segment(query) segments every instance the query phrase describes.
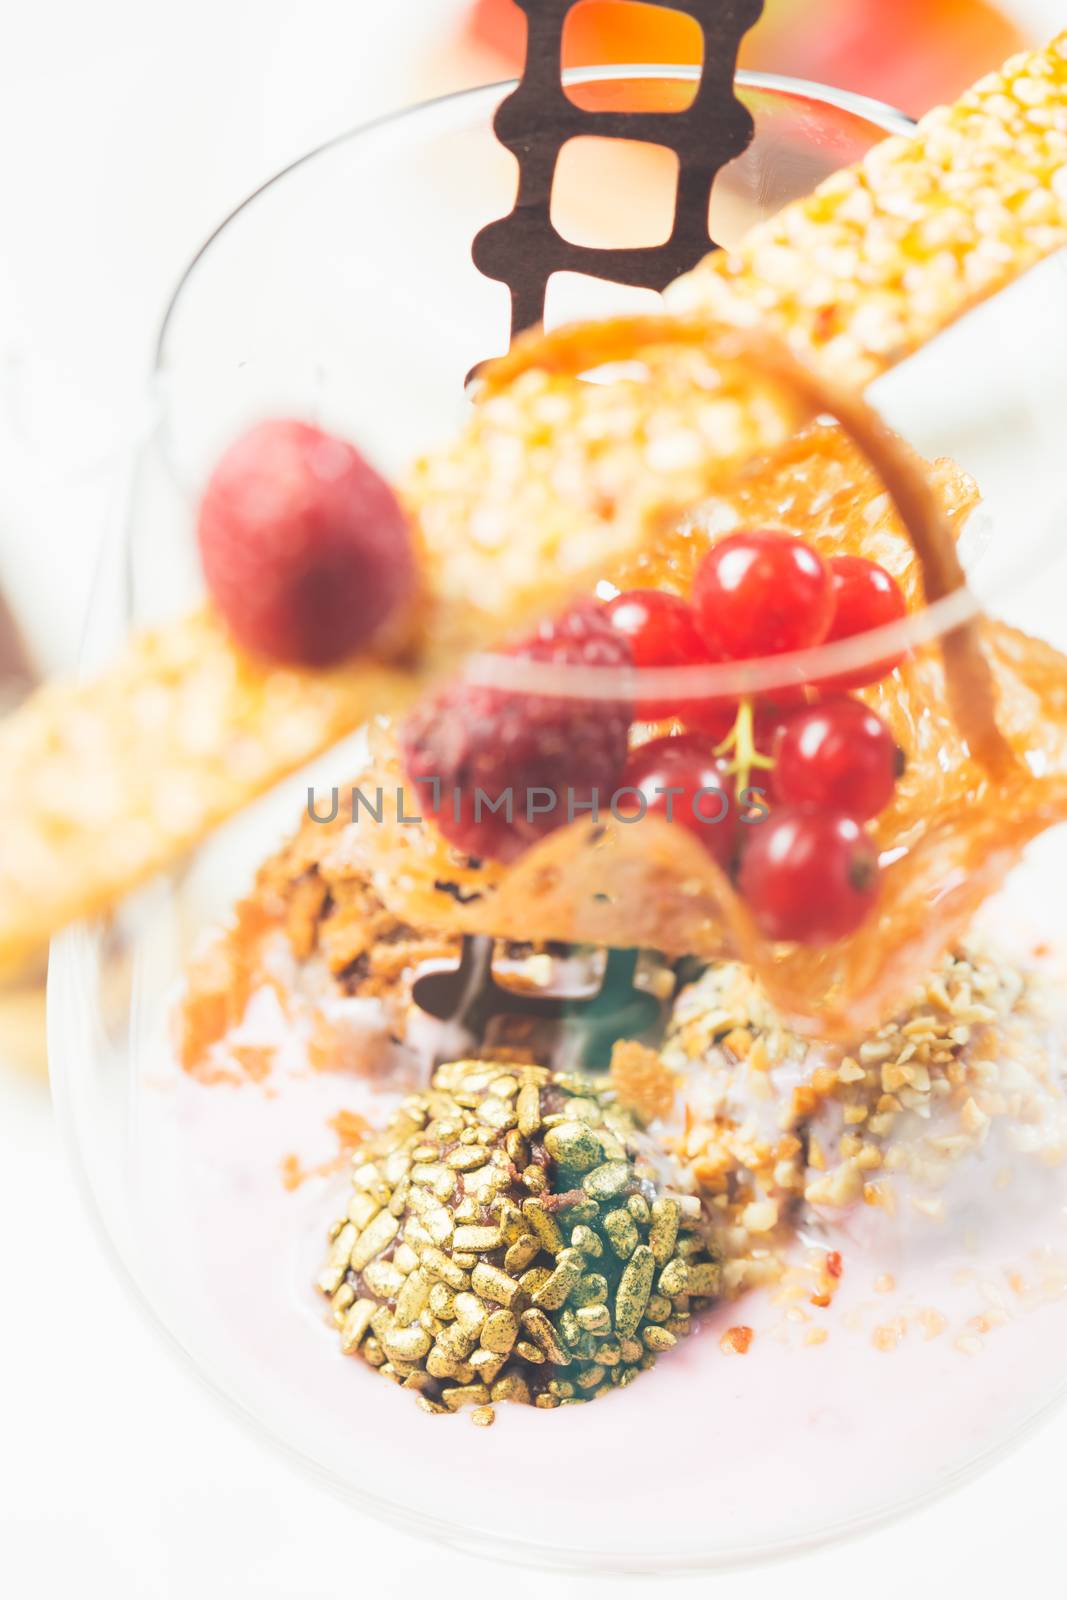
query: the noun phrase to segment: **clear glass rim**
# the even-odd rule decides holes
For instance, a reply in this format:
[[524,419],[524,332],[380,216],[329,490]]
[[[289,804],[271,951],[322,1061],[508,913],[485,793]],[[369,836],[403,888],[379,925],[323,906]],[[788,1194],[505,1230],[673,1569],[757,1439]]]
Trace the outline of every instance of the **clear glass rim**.
[[[213,228],[186,265],[174,287],[162,317],[155,344],[152,367],[154,377],[165,367],[167,343],[174,317],[186,287],[211,248],[238,217],[297,170],[342,145],[432,119],[434,115],[467,113],[490,107],[519,84],[514,78],[444,94],[348,127],[295,158],[252,190]],[[742,87],[787,98],[802,99],[851,114],[889,134],[911,134],[915,120],[885,103],[861,94],[786,75],[738,70],[735,82]],[[564,86],[640,79],[697,82],[702,69],[694,65],[628,63],[567,69],[562,75]]]
[[749,660],[677,667],[618,669],[557,665],[494,652],[473,653],[464,664],[463,677],[469,682],[514,693],[610,702],[637,699],[659,699],[678,703],[681,715],[686,701],[742,698],[802,686],[854,674],[887,659],[911,653],[974,619],[983,610],[979,598],[965,585],[942,599],[892,623],[853,637],[786,654]]

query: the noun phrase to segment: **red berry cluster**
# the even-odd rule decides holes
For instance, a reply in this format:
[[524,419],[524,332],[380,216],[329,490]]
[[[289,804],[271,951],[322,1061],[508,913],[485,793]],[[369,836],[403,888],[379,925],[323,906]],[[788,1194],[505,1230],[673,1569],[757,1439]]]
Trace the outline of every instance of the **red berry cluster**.
[[[875,681],[894,669],[900,657],[760,699],[640,700],[633,706],[456,685],[421,706],[400,730],[402,759],[409,779],[436,786],[432,811],[443,834],[468,855],[508,861],[587,807],[594,790],[604,805],[614,796],[625,814],[659,815],[689,828],[735,881],[765,936],[820,945],[844,937],[862,922],[878,894],[878,854],[862,826],[890,801],[898,774],[899,751],[885,723],[844,689]],[[659,590],[624,591],[602,607],[578,606],[514,648],[512,654],[567,665],[663,667],[746,661],[799,650],[868,631],[906,614],[902,591],[879,565],[851,556],[823,559],[806,543],[781,531],[747,530],[723,539],[705,556],[696,573],[691,603]],[[631,724],[669,720],[681,723],[684,731],[651,740],[627,755]],[[475,793],[511,795],[506,811],[475,802]],[[533,794],[553,801],[529,810]]]
[[[878,894],[877,850],[862,827],[889,803],[899,771],[900,752],[881,718],[842,691],[881,679],[899,664],[899,655],[762,701],[677,703],[672,711],[689,732],[655,740],[635,751],[623,781],[638,790],[647,807],[693,828],[721,865],[731,871],[762,932],[769,938],[821,945],[846,936],[861,924]],[[906,615],[900,587],[881,567],[860,557],[842,556],[825,561],[805,542],[776,530],[744,530],[722,540],[705,556],[696,572],[690,604],[655,590],[620,593],[606,608],[615,626],[630,639],[636,663],[646,667],[750,660],[797,651],[869,631]],[[708,829],[719,793],[731,804],[719,827]],[[673,713],[657,701],[638,708],[651,721]],[[712,752],[693,729],[723,737]],[[767,790],[751,775],[767,772]]]

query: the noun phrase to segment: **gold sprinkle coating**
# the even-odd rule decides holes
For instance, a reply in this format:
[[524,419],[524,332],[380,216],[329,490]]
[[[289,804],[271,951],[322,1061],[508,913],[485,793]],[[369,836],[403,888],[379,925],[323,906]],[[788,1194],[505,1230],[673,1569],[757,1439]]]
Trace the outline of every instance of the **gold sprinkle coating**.
[[655,1258],[648,1246],[638,1246],[627,1263],[620,1280],[616,1295],[615,1312],[615,1331],[622,1336],[632,1335],[638,1328],[646,1309],[651,1291],[655,1267]]
[[519,1282],[498,1267],[486,1262],[479,1262],[473,1270],[472,1283],[475,1292],[491,1303],[497,1303],[506,1308],[513,1306],[521,1297],[522,1292]]
[[681,1212],[678,1202],[672,1199],[660,1199],[654,1202],[652,1210],[652,1222],[649,1241],[652,1252],[657,1264],[664,1265],[673,1254],[678,1234]]
[[524,1217],[546,1252],[555,1256],[564,1246],[564,1239],[559,1227],[553,1218],[549,1216],[540,1200],[531,1198],[524,1201],[522,1209]]
[[580,1120],[564,1122],[547,1130],[544,1139],[545,1148],[556,1164],[578,1174],[584,1174],[601,1163],[603,1158],[603,1148],[594,1131]]
[[[709,1252],[700,1205],[688,1217],[678,1201],[658,1194],[635,1124],[604,1094],[571,1076],[545,1074],[537,1083],[523,1081],[494,1062],[454,1062],[439,1069],[428,1091],[405,1102],[384,1132],[364,1145],[355,1163],[346,1213],[330,1231],[329,1253],[317,1284],[329,1302],[344,1354],[359,1354],[384,1376],[413,1391],[422,1409],[437,1414],[470,1408],[480,1427],[490,1425],[493,1404],[506,1400],[549,1408],[582,1402],[627,1384],[675,1341],[679,1320],[667,1291],[672,1285],[690,1296],[704,1266],[718,1283],[719,1265]],[[523,1110],[539,1192],[511,1164],[506,1152],[512,1107],[529,1088],[539,1096],[536,1117],[529,1096]],[[477,1152],[477,1166],[452,1160],[456,1152]],[[484,1172],[500,1173],[503,1186],[485,1185]],[[584,1189],[573,1184],[587,1166]]]
[[621,1161],[610,1161],[597,1167],[587,1174],[583,1180],[582,1186],[588,1196],[599,1202],[612,1200],[623,1194],[630,1180],[630,1174],[627,1164]]
[[520,1135],[527,1139],[537,1133],[541,1125],[540,1100],[540,1091],[537,1084],[527,1083],[519,1089],[516,1102],[517,1119],[517,1128]]
[[512,1312],[501,1309],[488,1314],[481,1330],[481,1345],[489,1351],[504,1354],[509,1353],[517,1340],[519,1324]]
[[584,1258],[578,1250],[565,1249],[556,1257],[556,1265],[549,1278],[532,1297],[534,1305],[543,1310],[560,1310],[578,1287],[584,1272]]
[[639,1229],[627,1209],[610,1211],[603,1219],[603,1228],[616,1255],[623,1260],[629,1260],[640,1241]]

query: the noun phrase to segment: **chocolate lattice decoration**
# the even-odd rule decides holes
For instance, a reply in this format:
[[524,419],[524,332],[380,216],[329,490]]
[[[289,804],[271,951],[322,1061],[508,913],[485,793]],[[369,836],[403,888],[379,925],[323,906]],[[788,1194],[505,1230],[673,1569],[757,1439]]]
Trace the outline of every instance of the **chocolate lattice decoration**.
[[[702,27],[705,61],[692,105],[676,112],[585,110],[569,99],[561,80],[562,35],[567,15],[580,0],[515,0],[528,17],[526,65],[519,87],[499,105],[493,124],[498,140],[518,159],[519,188],[513,212],[483,228],[472,243],[473,262],[484,275],[507,284],[511,295],[511,337],[543,320],[548,281],[556,272],[571,271],[630,285],[661,290],[717,247],[707,231],[711,188],[719,172],[746,149],[754,133],[752,118],[735,94],[734,78],[741,39],[762,13],[763,0],[675,0],[663,8],[689,15]],[[679,157],[679,174],[672,231],[666,243],[650,247],[604,248],[576,245],[561,237],[551,219],[551,201],[559,154],[570,139],[593,136],[640,141],[668,147]]]

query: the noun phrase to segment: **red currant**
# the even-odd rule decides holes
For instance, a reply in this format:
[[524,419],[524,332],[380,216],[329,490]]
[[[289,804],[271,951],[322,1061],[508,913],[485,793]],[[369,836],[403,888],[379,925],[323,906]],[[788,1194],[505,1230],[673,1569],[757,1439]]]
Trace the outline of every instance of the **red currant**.
[[[679,597],[666,591],[639,589],[622,592],[606,604],[605,611],[613,627],[630,641],[635,664],[639,669],[710,664],[712,657],[696,630],[690,605]],[[654,722],[674,717],[724,738],[732,721],[735,705],[721,701],[645,699],[637,701],[635,710],[638,720]]]
[[759,699],[754,705],[753,736],[756,748],[763,755],[773,756],[777,739],[792,714],[808,708],[802,690],[797,690],[795,699],[770,701]]
[[[688,731],[704,734],[712,744],[719,744],[732,732],[737,716],[740,702],[735,699],[723,700],[711,699],[678,702],[673,713]],[[754,706],[754,741],[760,752],[769,753],[779,726],[792,709],[805,707],[807,701],[804,688],[799,687],[773,691],[773,698],[756,698]]]
[[694,579],[692,603],[697,629],[709,650],[722,659],[743,660],[801,650],[824,640],[834,611],[830,571],[819,555],[801,540],[774,530],[745,530],[722,539],[702,559]]
[[768,819],[749,828],[739,870],[739,887],[761,931],[768,939],[795,941],[810,945],[830,944],[853,933],[867,917],[878,896],[879,869],[876,849],[857,821],[840,813],[789,806],[774,810]]
[[733,700],[725,701],[714,699],[678,701],[674,714],[689,732],[703,734],[708,743],[717,744],[727,737],[733,727],[737,713],[737,702]]
[[696,631],[689,604],[676,594],[654,589],[636,589],[621,592],[605,604],[605,610],[612,625],[630,640],[635,665],[639,667],[670,666],[706,662],[710,659],[709,653]]
[[725,772],[702,739],[691,734],[655,739],[632,753],[620,786],[637,790],[646,803],[646,814],[660,816],[683,826],[693,833],[725,870],[729,868],[735,852],[738,819],[733,778]]
[[[905,598],[895,579],[877,563],[858,556],[842,555],[831,558],[830,568],[835,609],[825,641],[830,642],[853,637],[900,620],[908,613]],[[893,671],[903,658],[902,652],[822,681],[821,687],[842,689],[861,686],[879,681]]]
[[783,804],[812,806],[843,812],[862,821],[877,815],[889,802],[896,783],[900,753],[888,728],[875,713],[855,699],[843,697],[829,700],[794,714],[783,725],[776,742],[772,787],[775,798]]

